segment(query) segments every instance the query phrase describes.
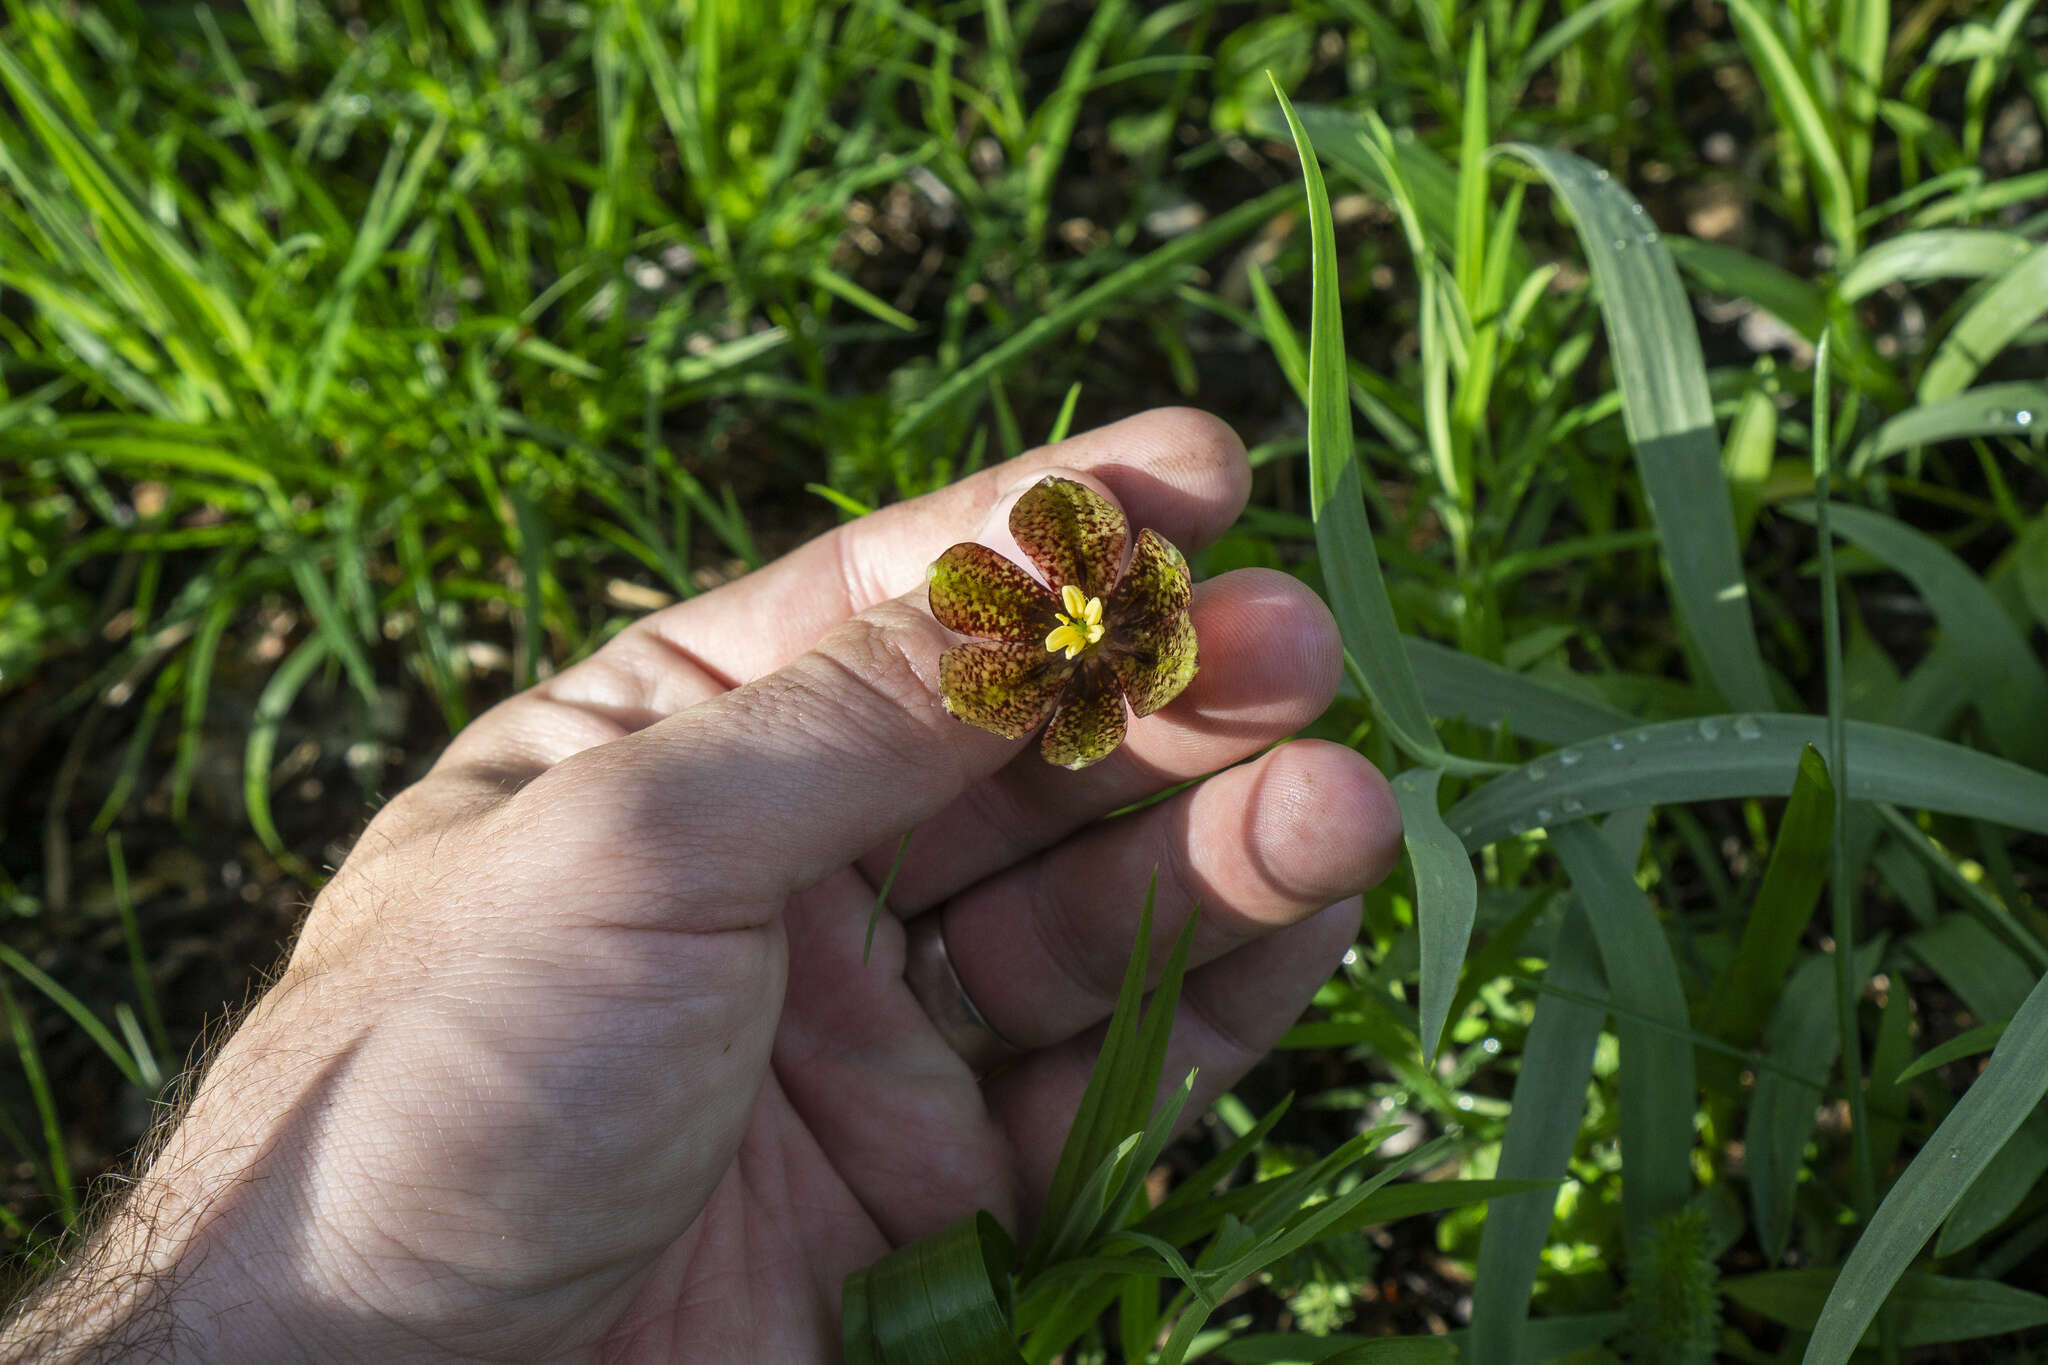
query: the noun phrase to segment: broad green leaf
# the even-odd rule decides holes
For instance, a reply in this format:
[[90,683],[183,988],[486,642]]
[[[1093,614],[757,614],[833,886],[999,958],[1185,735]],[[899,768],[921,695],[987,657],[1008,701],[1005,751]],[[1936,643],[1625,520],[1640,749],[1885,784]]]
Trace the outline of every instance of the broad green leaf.
[[[1445,819],[1470,849],[1566,819],[1629,807],[1751,796],[1783,796],[1793,788],[1803,748],[1823,742],[1825,721],[1815,716],[1769,714],[1701,717],[1618,732],[1545,756],[1486,783],[1454,806]],[[1894,727],[1848,722],[1848,796],[1977,818],[2048,834],[2048,776],[1956,744]]]
[[1693,1048],[1686,1036],[1691,1024],[1682,984],[1667,936],[1633,875],[1632,859],[1624,859],[1588,821],[1573,821],[1550,829],[1550,841],[1565,868],[1600,949],[1612,1001],[1629,1012],[1617,1015],[1615,1030],[1621,1047],[1619,1127],[1624,1166],[1622,1197],[1630,1247],[1643,1248],[1655,1222],[1677,1212],[1692,1194],[1693,1113],[1697,1102]]
[[[1820,1311],[1803,1360],[1806,1365],[1845,1365],[1878,1311],[1923,1245],[2048,1091],[2048,977],[2035,985],[1982,1073],[1938,1127],[1890,1191],[1843,1266]],[[1937,1338],[1956,1340],[2048,1321],[2048,1300],[1985,1281],[1955,1282],[1939,1316],[1943,1322],[1960,1313],[1963,1335]],[[2010,1327],[1991,1325],[2003,1312],[2002,1304],[2036,1316]],[[1992,1294],[1997,1303],[1978,1297]]]
[[1918,394],[1921,404],[1936,402],[1960,392],[2029,325],[2040,319],[2048,293],[2048,243],[2037,247],[1997,278],[1951,328],[1921,377]]
[[1458,982],[1477,907],[1477,882],[1467,850],[1442,820],[1437,795],[1443,773],[1434,769],[1411,769],[1395,778],[1393,790],[1402,815],[1404,840],[1416,885],[1415,913],[1421,945],[1419,1038],[1425,1063],[1434,1061]]
[[[1945,647],[1962,651],[1974,700],[1997,745],[2013,757],[2037,766],[2048,764],[2048,727],[2041,722],[2048,713],[2048,677],[2002,606],[1977,573],[1930,536],[1882,514],[1846,504],[1831,504],[1828,510],[1833,531],[1907,578],[1932,610],[1942,630]],[[1812,523],[1815,513],[1811,501],[1785,506],[1786,514]]]
[[1717,689],[1736,708],[1763,710],[1773,704],[1752,621],[1696,325],[1669,254],[1640,204],[1608,175],[1576,155],[1525,144],[1511,144],[1503,150],[1537,167],[1568,206],[1596,281],[1627,430],[1663,548],[1678,613]]
[[1317,543],[1331,605],[1347,650],[1357,665],[1377,708],[1404,749],[1428,762],[1443,757],[1419,687],[1403,650],[1393,646],[1400,636],[1365,512],[1350,417],[1333,223],[1315,149],[1277,82],[1274,89],[1293,136],[1306,184],[1313,265],[1311,334],[1308,363],[1310,484]]
[[1798,953],[1798,945],[1828,877],[1833,839],[1833,785],[1818,751],[1807,747],[1799,756],[1797,777],[1779,824],[1767,871],[1745,924],[1737,951],[1716,981],[1704,1030],[1733,1045],[1746,1048],[1755,1042]]

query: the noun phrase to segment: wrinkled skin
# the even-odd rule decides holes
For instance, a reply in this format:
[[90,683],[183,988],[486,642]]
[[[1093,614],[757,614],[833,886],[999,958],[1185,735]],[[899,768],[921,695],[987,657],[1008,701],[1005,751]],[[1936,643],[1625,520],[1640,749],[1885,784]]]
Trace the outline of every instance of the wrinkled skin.
[[[1249,478],[1235,437],[1201,414],[1165,410],[1091,433],[840,529],[742,581],[645,618],[590,659],[491,711],[459,736],[429,775],[382,810],[313,908],[285,973],[227,1043],[127,1207],[13,1328],[12,1354],[43,1359],[145,1341],[178,1358],[817,1360],[835,1358],[841,1277],[979,1206],[1021,1229],[1044,1189],[1093,1057],[1149,878],[1160,875],[1160,954],[1197,900],[1205,910],[1167,1069],[1170,1082],[1199,1066],[1194,1115],[1284,1032],[1354,937],[1358,891],[1384,876],[1398,848],[1399,822],[1384,781],[1353,752],[1317,741],[1287,744],[1129,818],[1097,818],[1167,785],[1239,762],[1311,720],[1332,696],[1341,660],[1331,621],[1316,598],[1285,575],[1243,570],[1197,586],[1193,610],[1204,659],[1194,684],[1101,764],[1073,774],[945,715],[935,696],[937,658],[954,640],[920,606],[925,568],[948,543],[975,538],[1000,547],[1007,502],[1047,469],[1086,481],[1180,545],[1197,548],[1232,523]],[[867,966],[859,953],[875,882],[915,826],[890,907],[897,917],[940,914],[960,977],[993,1024],[1028,1053],[984,1086],[940,1040],[901,981],[902,922],[886,916]]]

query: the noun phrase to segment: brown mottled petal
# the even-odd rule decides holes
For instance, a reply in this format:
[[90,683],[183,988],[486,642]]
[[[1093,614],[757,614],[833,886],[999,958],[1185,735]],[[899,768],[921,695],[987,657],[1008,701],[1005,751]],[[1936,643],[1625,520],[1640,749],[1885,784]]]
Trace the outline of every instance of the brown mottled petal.
[[1057,624],[1057,599],[1020,567],[984,545],[968,542],[950,546],[928,570],[930,608],[939,622],[951,630],[988,639],[1037,643],[1043,653],[1043,639]]
[[946,650],[940,658],[940,695],[948,714],[1008,739],[1022,739],[1045,721],[1072,679],[1075,665],[1044,648],[1042,642],[971,641]]
[[1199,666],[1196,636],[1189,613],[1182,611],[1172,616],[1120,632],[1113,645],[1104,650],[1133,713],[1141,717],[1150,715],[1176,698],[1196,675]]
[[1099,666],[1085,668],[1058,708],[1041,741],[1041,753],[1048,763],[1071,769],[1083,768],[1108,756],[1123,742],[1127,726],[1125,702],[1111,675]]
[[1090,597],[1106,597],[1116,582],[1128,537],[1128,526],[1122,511],[1083,483],[1049,476],[1025,492],[1012,510],[1008,525],[1018,545],[1044,573],[1055,594],[1071,583]]
[[1172,543],[1148,527],[1139,533],[1130,563],[1107,606],[1106,615],[1112,619],[1129,621],[1163,619],[1185,612],[1191,601],[1191,575],[1186,559]]

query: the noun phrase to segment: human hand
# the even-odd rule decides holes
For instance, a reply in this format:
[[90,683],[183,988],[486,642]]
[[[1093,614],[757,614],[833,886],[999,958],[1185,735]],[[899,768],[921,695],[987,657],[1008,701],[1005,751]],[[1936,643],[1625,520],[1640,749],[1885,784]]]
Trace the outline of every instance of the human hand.
[[[126,1205],[0,1345],[0,1353],[145,1341],[191,1357],[827,1360],[837,1355],[839,1285],[845,1274],[980,1207],[1015,1228],[1038,1206],[1091,1066],[1155,867],[1160,956],[1196,902],[1204,908],[1166,1070],[1173,1083],[1198,1066],[1194,1116],[1274,1043],[1354,938],[1357,892],[1384,877],[1398,851],[1399,819],[1384,780],[1350,749],[1307,740],[1284,745],[1145,810],[1104,824],[1106,813],[1259,752],[1319,715],[1335,690],[1342,654],[1322,603],[1286,575],[1245,569],[1196,586],[1202,670],[1177,703],[1132,725],[1124,748],[1078,774],[945,715],[936,696],[937,659],[952,637],[923,608],[925,566],[956,540],[1006,545],[1002,517],[1016,494],[1050,470],[1084,479],[1182,547],[1204,545],[1236,519],[1249,479],[1240,444],[1216,421],[1188,411],[1160,411],[1087,434],[840,528],[745,579],[641,620],[587,660],[493,710],[460,734],[428,776],[381,811],[312,909],[285,971],[220,1052]],[[903,981],[905,919],[937,915],[963,990],[1022,1055],[983,1083],[945,1042]],[[875,886],[914,827],[870,961],[860,958]]]

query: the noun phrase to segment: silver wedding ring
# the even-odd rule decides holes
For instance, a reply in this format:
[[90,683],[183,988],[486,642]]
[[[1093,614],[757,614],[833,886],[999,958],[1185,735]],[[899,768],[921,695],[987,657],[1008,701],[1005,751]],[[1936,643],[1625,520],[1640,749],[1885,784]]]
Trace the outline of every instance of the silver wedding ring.
[[992,1026],[971,999],[952,964],[945,944],[942,911],[934,910],[909,920],[906,926],[904,978],[914,996],[948,1046],[965,1061],[977,1079],[987,1078],[1023,1052]]

